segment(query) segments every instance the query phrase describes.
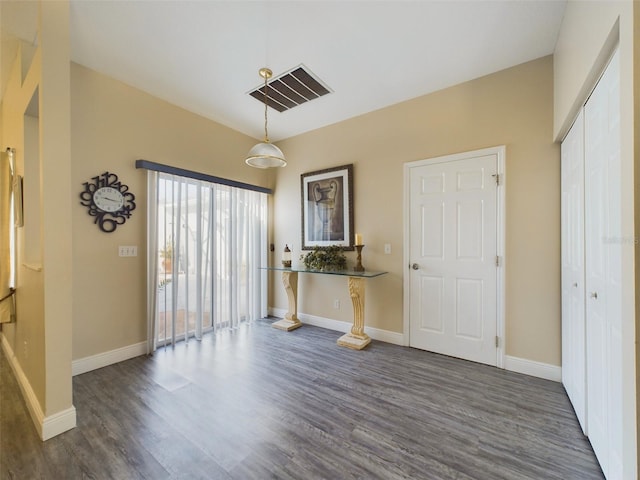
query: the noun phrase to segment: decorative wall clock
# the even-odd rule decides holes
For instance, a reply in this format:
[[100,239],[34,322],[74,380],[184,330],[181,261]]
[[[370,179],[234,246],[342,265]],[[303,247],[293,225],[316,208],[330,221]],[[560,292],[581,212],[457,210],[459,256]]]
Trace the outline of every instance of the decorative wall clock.
[[118,225],[124,224],[126,220],[131,217],[131,212],[136,208],[135,199],[135,195],[129,191],[129,187],[121,182],[116,174],[111,173],[107,171],[101,175],[91,178],[91,181],[83,183],[84,189],[80,194],[81,201],[80,203],[88,209],[88,214],[95,217],[94,223],[104,232],[109,233],[114,232]]

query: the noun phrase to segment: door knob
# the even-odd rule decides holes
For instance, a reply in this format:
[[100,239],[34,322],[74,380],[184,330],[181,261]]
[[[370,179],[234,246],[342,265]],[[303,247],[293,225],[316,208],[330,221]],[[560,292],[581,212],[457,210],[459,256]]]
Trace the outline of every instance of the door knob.
[[597,299],[598,297],[598,293],[596,292],[591,292],[590,295],[591,298]]
[[417,270],[419,269],[419,265],[417,263],[413,263],[411,267],[413,270]]

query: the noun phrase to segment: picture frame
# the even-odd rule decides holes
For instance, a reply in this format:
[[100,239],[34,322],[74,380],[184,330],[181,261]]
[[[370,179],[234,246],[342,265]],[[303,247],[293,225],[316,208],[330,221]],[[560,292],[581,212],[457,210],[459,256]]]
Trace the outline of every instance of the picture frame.
[[301,174],[302,238],[302,250],[311,250],[317,247],[339,246],[344,250],[354,250],[353,182],[353,164],[340,166]]

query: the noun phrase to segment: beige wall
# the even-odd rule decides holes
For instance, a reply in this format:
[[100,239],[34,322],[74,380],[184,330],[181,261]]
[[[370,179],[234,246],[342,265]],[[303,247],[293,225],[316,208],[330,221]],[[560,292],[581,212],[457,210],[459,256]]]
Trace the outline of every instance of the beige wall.
[[70,187],[71,160],[70,155],[70,83],[68,66],[70,61],[69,2],[41,2],[39,29],[41,51],[41,80],[39,86],[40,112],[40,150],[41,160],[43,264],[45,330],[46,398],[45,416],[72,407],[71,356],[71,317],[72,311],[71,258],[72,246],[71,219],[67,213],[71,208]]
[[[25,374],[38,401],[43,409],[45,404],[45,372],[44,347],[44,290],[42,274],[23,267],[24,258],[20,255],[17,276],[17,302],[21,307],[18,311],[18,323],[3,325],[2,332],[5,339],[13,351]],[[16,149],[16,159],[17,173],[24,176],[24,114],[27,105],[38,83],[39,73],[39,62],[36,62],[27,81],[23,85],[21,72],[20,51],[18,47],[7,81],[7,87],[3,101],[3,150],[9,147]],[[18,229],[17,238],[19,246],[24,245],[24,229]],[[24,178],[25,188],[32,186],[33,178]]]
[[[24,221],[39,224],[40,238],[37,263],[32,263],[24,257],[25,229],[18,229],[17,323],[3,326],[3,336],[13,355],[12,362],[20,370],[22,387],[31,391],[38,405],[30,404],[36,425],[45,439],[54,430],[45,426],[47,418],[55,414],[64,414],[66,428],[75,425],[75,413],[72,404],[71,362],[71,221],[67,213],[70,209],[69,182],[70,163],[69,98],[69,73],[68,2],[45,2],[39,6],[38,17],[39,46],[34,55],[25,55],[20,47],[15,53],[4,94],[2,107],[3,147],[15,148],[18,174],[24,174],[25,153],[29,152],[40,173],[38,179],[25,175],[25,202],[33,202],[27,210],[34,215]],[[39,92],[38,119],[24,116],[35,91]],[[28,133],[35,130],[37,134],[31,140]],[[32,191],[39,191],[41,195],[29,196]],[[27,65],[23,61],[27,58],[31,60]]]
[[[621,164],[622,170],[620,192],[622,200],[621,225],[623,239],[637,239],[640,228],[633,220],[638,217],[639,200],[635,193],[634,172],[638,164],[634,140],[638,126],[634,118],[634,73],[634,50],[640,47],[634,27],[634,9],[638,10],[638,3],[629,1],[569,1],[564,16],[554,58],[554,113],[554,131],[556,138],[561,139],[602,72],[613,49],[617,43],[620,54],[621,84],[620,92],[621,114]],[[637,440],[639,421],[637,414],[638,395],[637,370],[640,361],[637,342],[639,323],[636,311],[636,299],[638,291],[636,267],[638,260],[638,246],[633,240],[622,244],[622,345],[623,369],[622,373],[623,395],[622,415],[625,419],[623,435],[623,456],[624,478],[636,478],[638,469]]]
[[554,134],[559,140],[567,132],[576,115],[579,108],[585,101],[588,95],[593,88],[617,39],[617,35],[612,32],[622,10],[630,10],[630,1],[582,1],[570,0],[567,4],[554,55],[554,93]]
[[[274,201],[275,262],[286,242],[294,246],[294,259],[300,254],[300,173],[350,163],[354,164],[355,230],[365,236],[363,262],[369,269],[389,271],[388,275],[367,282],[367,326],[395,332],[403,332],[403,166],[407,162],[498,145],[506,145],[506,350],[508,355],[555,365],[560,365],[559,174],[559,148],[553,141],[553,66],[551,57],[546,57],[431,94],[280,142],[289,162],[288,166],[278,172]],[[352,319],[351,303],[344,282],[321,276],[301,276],[299,312],[348,322]],[[275,275],[272,279],[271,306],[285,309],[288,301]],[[392,255],[383,254],[384,243],[392,243]],[[341,310],[333,309],[333,299],[341,299]]]
[[[71,187],[72,202],[71,209],[73,240],[73,359],[79,359],[146,341],[146,291],[145,287],[146,229],[146,171],[134,169],[135,160],[143,159],[267,187],[268,173],[246,166],[243,160],[246,153],[256,141],[242,134],[179,108],[82,66],[71,63],[72,156]],[[78,199],[84,183],[106,171],[117,174],[136,196],[136,209],[130,219],[111,234],[100,231]],[[138,245],[138,257],[118,257],[119,245]]]

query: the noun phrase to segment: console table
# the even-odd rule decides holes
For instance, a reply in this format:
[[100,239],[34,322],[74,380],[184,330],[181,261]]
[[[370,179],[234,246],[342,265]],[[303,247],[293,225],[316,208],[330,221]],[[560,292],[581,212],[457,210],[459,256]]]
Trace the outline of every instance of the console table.
[[350,270],[322,271],[303,269],[305,268],[265,267],[266,270],[282,271],[282,280],[288,299],[288,309],[284,319],[274,322],[272,326],[281,330],[290,331],[303,325],[297,317],[297,289],[298,273],[321,274],[325,275],[344,276],[348,277],[348,287],[353,306],[353,325],[350,332],[340,337],[337,341],[338,345],[358,350],[362,349],[370,343],[371,339],[364,331],[364,310],[365,280],[383,275],[388,272],[377,272],[367,271],[361,272]]

